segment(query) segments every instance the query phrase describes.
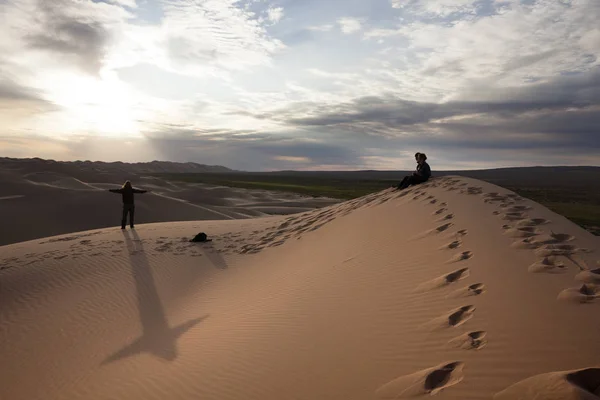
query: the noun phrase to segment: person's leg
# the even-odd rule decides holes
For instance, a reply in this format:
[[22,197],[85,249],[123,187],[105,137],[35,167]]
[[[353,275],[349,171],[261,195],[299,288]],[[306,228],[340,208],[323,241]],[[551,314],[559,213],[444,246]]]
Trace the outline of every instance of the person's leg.
[[130,227],[133,228],[134,228],[134,218],[135,206],[132,204],[130,207]]
[[407,187],[407,181],[409,180],[410,176],[405,176],[398,186],[398,189],[403,189]]
[[416,185],[425,182],[426,180],[417,175],[411,177],[411,181],[410,184],[412,185]]
[[128,208],[126,204],[123,204],[122,219],[121,224],[121,228],[125,230],[127,217],[128,212]]

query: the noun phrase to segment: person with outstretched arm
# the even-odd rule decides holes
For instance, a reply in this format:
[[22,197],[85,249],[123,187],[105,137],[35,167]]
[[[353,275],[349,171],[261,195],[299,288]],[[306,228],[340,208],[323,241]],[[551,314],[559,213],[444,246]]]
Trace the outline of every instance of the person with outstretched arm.
[[141,190],[133,188],[129,180],[123,184],[122,188],[118,189],[109,189],[110,192],[122,194],[123,208],[121,226],[121,230],[126,228],[127,215],[129,214],[130,228],[134,229],[134,214],[135,210],[134,197],[134,193],[142,194],[148,192],[145,190]]
[[426,161],[428,157],[423,153],[419,152],[415,154],[415,158],[417,162],[417,167],[415,171],[410,176],[405,176],[397,188],[401,190],[413,185],[419,184],[427,181],[431,176],[431,169],[429,165]]

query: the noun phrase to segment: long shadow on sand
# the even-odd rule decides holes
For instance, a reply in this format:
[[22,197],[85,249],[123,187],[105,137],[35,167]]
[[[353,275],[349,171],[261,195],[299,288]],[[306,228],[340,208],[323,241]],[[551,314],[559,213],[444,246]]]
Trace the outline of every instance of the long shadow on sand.
[[208,315],[187,321],[173,328],[170,327],[157,291],[151,269],[145,254],[141,240],[135,231],[123,231],[124,238],[128,249],[132,271],[137,293],[138,308],[142,330],[142,336],[107,358],[102,364],[106,364],[144,352],[150,353],[162,359],[169,361],[175,360],[178,355],[176,340],[187,331],[208,317]]
[[203,254],[208,258],[215,268],[220,269],[227,269],[228,266],[220,251],[213,246],[212,242],[207,242],[205,243],[196,243],[197,246],[202,249]]

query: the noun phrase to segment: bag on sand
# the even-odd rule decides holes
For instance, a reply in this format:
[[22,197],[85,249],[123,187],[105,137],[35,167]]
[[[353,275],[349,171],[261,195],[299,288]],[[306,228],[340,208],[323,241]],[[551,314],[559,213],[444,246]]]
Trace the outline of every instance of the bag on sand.
[[207,234],[203,232],[199,233],[194,237],[194,238],[189,241],[194,242],[208,242],[212,240],[210,239],[208,239]]

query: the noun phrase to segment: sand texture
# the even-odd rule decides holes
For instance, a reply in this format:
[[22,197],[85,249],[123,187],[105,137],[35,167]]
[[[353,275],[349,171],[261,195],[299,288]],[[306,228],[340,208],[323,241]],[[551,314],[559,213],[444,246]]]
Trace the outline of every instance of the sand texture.
[[[299,214],[256,218],[139,224],[133,231],[113,227],[54,236],[0,247],[0,400],[77,399],[327,400],[415,398],[525,400],[600,399],[600,239],[544,207],[497,186],[468,178],[446,177],[401,192],[390,190]],[[214,239],[209,243],[189,243],[189,239],[202,230]]]
[[61,172],[40,170],[39,165],[34,168],[6,169],[0,161],[0,220],[2,224],[0,231],[0,245],[8,244],[78,231],[110,227],[121,224],[121,196],[110,193],[108,189],[119,188],[126,179],[130,179],[135,187],[151,192],[135,196],[136,208],[136,224],[179,221],[246,219],[272,215],[284,215],[307,211],[340,202],[336,199],[307,197],[298,194],[207,185],[199,183],[171,182],[156,177],[126,173],[106,173],[76,169],[71,165],[65,165]]

